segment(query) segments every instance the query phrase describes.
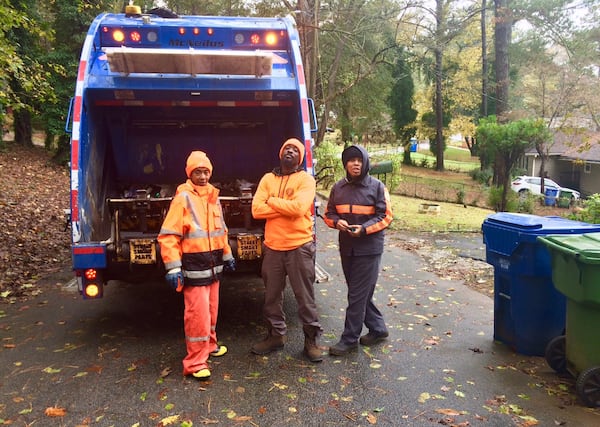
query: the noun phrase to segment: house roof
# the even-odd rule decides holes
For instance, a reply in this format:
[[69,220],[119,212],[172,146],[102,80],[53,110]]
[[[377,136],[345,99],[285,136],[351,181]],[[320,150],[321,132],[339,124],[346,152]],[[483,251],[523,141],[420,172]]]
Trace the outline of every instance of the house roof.
[[[548,156],[558,156],[560,160],[581,161],[592,163],[600,163],[600,132],[595,132],[587,130],[575,130],[571,131],[559,131],[554,133],[554,142],[549,148]],[[525,155],[530,156],[537,156],[538,154],[534,147],[526,151]]]

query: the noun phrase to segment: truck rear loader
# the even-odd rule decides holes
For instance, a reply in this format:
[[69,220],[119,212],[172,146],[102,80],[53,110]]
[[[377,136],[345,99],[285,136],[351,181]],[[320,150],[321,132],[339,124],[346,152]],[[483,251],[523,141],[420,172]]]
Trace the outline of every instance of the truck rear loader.
[[177,186],[186,180],[185,161],[192,150],[201,150],[207,153],[214,167],[211,183],[220,188],[221,200],[232,247],[238,266],[256,270],[261,261],[264,224],[251,216],[252,197],[261,176],[279,164],[279,148],[287,138],[296,137],[306,145],[305,169],[313,174],[311,126],[315,123],[311,99],[307,97],[297,29],[293,18],[268,18],[179,16],[161,9],[142,14],[136,6],[130,6],[121,14],[102,13],[91,24],[82,49],[74,97],[72,101],[67,125],[71,134],[71,193],[70,221],[72,240],[72,261],[80,292],[85,299],[102,297],[104,285],[111,280],[142,281],[165,274],[156,238]]

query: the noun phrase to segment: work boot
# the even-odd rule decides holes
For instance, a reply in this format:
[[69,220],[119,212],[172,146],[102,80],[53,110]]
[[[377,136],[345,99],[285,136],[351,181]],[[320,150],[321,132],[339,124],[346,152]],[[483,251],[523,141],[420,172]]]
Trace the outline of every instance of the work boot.
[[279,335],[271,331],[270,331],[266,338],[252,346],[251,352],[255,354],[262,355],[267,354],[274,351],[282,349],[284,346],[286,339],[285,335]]
[[358,343],[350,344],[346,344],[341,341],[339,341],[339,342],[329,347],[329,354],[335,356],[343,356],[348,354],[354,351],[358,348]]
[[368,333],[360,337],[359,341],[361,345],[366,346],[372,346],[378,343],[386,340],[389,335],[387,331],[379,333],[369,331]]
[[317,343],[317,336],[320,331],[320,327],[310,326],[304,326],[303,328],[305,337],[304,346],[304,353],[308,358],[312,362],[322,362],[323,358],[322,352]]

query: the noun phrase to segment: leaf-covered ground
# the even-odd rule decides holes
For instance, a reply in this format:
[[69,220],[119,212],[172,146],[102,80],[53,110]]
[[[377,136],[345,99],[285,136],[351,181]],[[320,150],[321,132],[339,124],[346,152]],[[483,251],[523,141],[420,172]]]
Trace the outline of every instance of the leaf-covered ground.
[[39,147],[24,147],[7,141],[5,149],[0,150],[0,216],[1,220],[0,239],[0,301],[12,300],[37,293],[35,283],[39,278],[62,269],[69,259],[69,231],[65,230],[64,210],[69,208],[69,172],[67,168],[53,163],[46,151]]

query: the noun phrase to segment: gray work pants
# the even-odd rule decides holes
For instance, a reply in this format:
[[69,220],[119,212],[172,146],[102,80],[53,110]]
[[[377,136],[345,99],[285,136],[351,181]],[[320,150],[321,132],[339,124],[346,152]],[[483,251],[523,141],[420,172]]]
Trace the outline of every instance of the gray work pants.
[[357,343],[362,332],[363,324],[372,332],[378,334],[387,332],[387,328],[384,321],[383,316],[372,300],[379,273],[381,258],[381,254],[376,255],[360,256],[341,256],[342,267],[348,288],[348,305],[346,311],[344,331],[341,338],[342,343],[348,345],[353,345]]
[[265,286],[265,300],[263,310],[264,317],[270,328],[272,334],[286,335],[287,331],[286,320],[283,308],[284,291],[286,284],[286,276],[288,277],[298,305],[298,315],[303,326],[318,328],[318,336],[322,330],[319,321],[314,295],[316,247],[314,242],[309,242],[295,249],[286,251],[278,251],[266,248],[262,266],[262,276]]

